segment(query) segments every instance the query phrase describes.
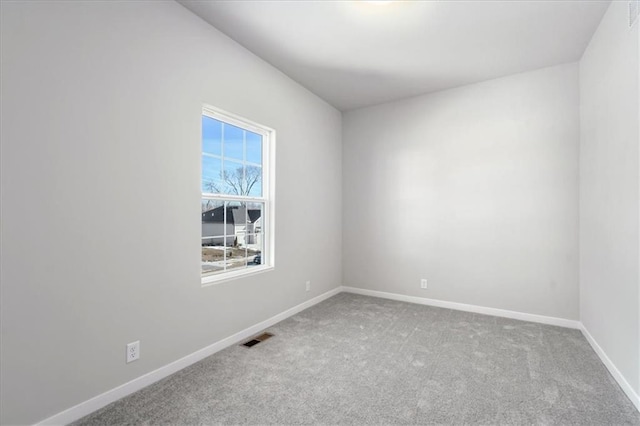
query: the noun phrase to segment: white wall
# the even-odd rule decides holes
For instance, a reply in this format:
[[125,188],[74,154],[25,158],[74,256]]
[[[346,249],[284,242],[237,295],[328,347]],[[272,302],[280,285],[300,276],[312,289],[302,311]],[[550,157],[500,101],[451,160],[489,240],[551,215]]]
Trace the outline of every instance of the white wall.
[[[578,185],[579,101],[577,64],[567,64],[350,112],[343,115],[343,279],[344,285],[570,319],[578,319]],[[420,277],[428,278],[428,290],[419,289]]]
[[612,2],[583,56],[580,62],[581,125],[580,169],[580,296],[581,320],[586,328],[636,392],[640,393],[640,359],[639,246],[640,242],[639,225],[639,146],[640,142],[639,121],[639,80],[638,25],[629,31],[628,24],[627,2]]
[[[340,285],[341,274],[341,114],[174,2],[1,2],[2,93],[1,168],[2,195],[2,284],[1,420],[2,424],[33,423],[157,368]],[[200,115],[204,102],[277,129],[277,196],[276,269],[272,272],[204,288],[200,284]],[[142,359],[125,365],[125,343],[140,339]],[[312,280],[312,292],[304,291],[304,281]]]

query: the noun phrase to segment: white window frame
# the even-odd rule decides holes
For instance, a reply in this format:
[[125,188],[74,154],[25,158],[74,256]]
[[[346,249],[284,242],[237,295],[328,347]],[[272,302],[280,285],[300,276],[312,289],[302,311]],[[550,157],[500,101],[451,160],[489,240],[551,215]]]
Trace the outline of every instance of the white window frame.
[[[203,287],[238,278],[262,273],[274,269],[275,265],[275,246],[274,242],[275,228],[275,130],[212,106],[204,104],[202,110],[202,115],[252,132],[262,136],[262,197],[242,196],[212,193],[201,192],[201,199],[208,199],[222,201],[230,201],[259,202],[264,204],[262,233],[264,241],[264,245],[261,255],[261,265],[242,269],[234,269],[212,275],[201,275],[201,283]],[[202,143],[202,133],[199,141]],[[201,176],[200,185],[202,181]]]

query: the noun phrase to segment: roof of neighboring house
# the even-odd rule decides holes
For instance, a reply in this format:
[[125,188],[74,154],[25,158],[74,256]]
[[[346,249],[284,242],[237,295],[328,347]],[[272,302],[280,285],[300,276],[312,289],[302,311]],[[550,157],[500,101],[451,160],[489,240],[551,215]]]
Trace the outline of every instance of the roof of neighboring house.
[[249,209],[248,212],[249,218],[251,223],[255,223],[261,216],[261,210],[257,209]]
[[[227,224],[235,224],[254,223],[261,217],[261,209],[246,209],[246,207],[240,206],[233,206],[231,207],[227,207]],[[224,207],[221,206],[202,213],[202,222],[209,223],[224,223]]]

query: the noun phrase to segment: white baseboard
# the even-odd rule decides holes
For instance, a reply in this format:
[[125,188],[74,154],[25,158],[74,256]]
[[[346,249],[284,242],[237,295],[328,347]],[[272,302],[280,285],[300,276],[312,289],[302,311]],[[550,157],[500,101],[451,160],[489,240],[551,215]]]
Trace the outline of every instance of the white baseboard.
[[451,309],[509,318],[576,329],[580,329],[597,354],[628,397],[640,412],[640,398],[601,348],[585,328],[579,321],[466,304],[364,289],[346,286],[342,286],[331,290],[250,327],[146,374],[41,421],[37,425],[56,425],[67,424],[79,419],[115,401],[154,383],[219,351],[250,337],[275,324],[339,293],[344,292]]
[[39,422],[38,425],[62,425],[70,423],[83,417],[111,403],[143,388],[230,346],[250,337],[267,328],[314,305],[319,303],[341,292],[343,287],[338,287],[325,293],[300,304],[272,317],[195,352],[117,387]]
[[342,286],[343,291],[351,293],[413,303],[457,310],[483,314],[514,319],[539,323],[575,329],[580,329],[581,324],[579,321],[526,313],[460,303],[399,294],[364,289],[352,287]]
[[634,390],[614,364],[582,323],[580,329],[585,337],[601,360],[627,396],[635,406],[638,411],[640,411],[640,396]]
[[538,315],[506,310],[459,303],[391,293],[364,289],[352,287],[343,286],[341,291],[357,294],[432,306],[503,317],[581,330],[583,334],[603,363],[628,397],[640,412],[640,396],[638,395],[584,326],[580,321]]

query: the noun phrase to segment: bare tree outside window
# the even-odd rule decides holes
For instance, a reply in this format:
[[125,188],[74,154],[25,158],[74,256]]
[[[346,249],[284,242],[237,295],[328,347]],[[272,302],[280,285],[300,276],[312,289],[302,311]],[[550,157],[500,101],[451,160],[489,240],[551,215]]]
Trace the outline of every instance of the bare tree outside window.
[[245,167],[238,167],[230,172],[221,171],[220,176],[222,183],[218,183],[213,181],[209,181],[205,183],[207,189],[212,193],[223,193],[244,196],[249,196],[255,185],[260,182],[262,175],[262,171],[260,167],[249,165]]

